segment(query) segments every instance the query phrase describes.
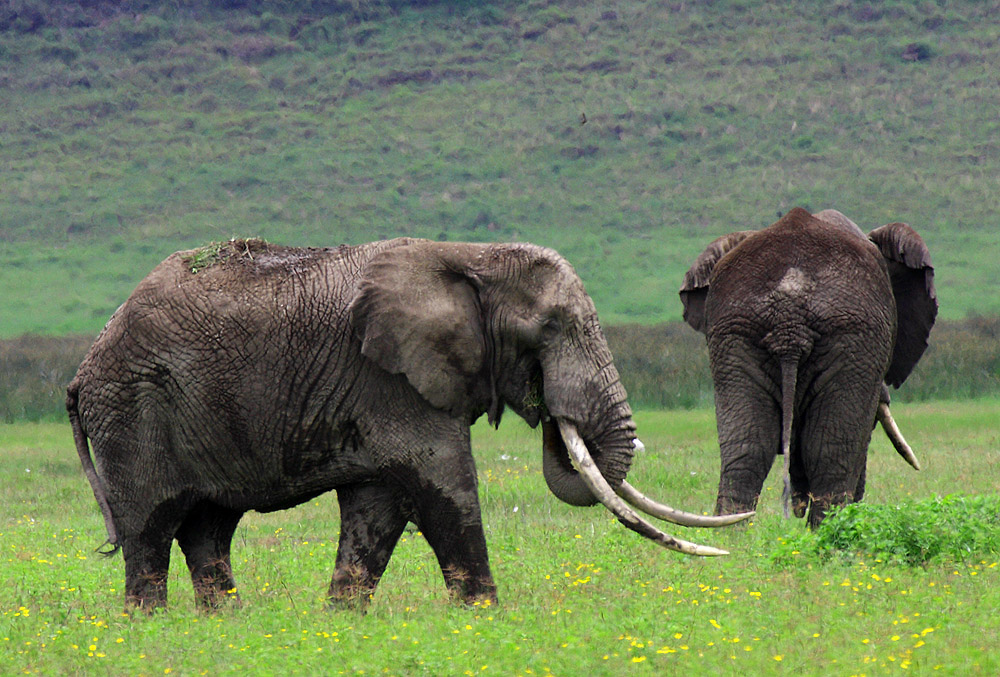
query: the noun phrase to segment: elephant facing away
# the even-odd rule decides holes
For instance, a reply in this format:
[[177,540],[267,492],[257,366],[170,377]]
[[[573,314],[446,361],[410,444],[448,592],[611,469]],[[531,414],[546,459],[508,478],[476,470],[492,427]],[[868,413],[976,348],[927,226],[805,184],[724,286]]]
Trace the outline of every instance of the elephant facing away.
[[819,525],[830,506],[861,500],[865,489],[867,450],[874,421],[878,418],[899,452],[917,469],[919,465],[889,414],[887,384],[896,387],[903,383],[923,353],[938,310],[930,255],[921,237],[905,223],[890,223],[866,235],[848,217],[831,209],[813,215],[797,207],[765,230],[736,232],[714,240],[688,270],[680,291],[686,321],[707,337],[715,394],[721,465],[716,514],[726,514],[754,508],[776,454],[785,458],[785,512],[790,499],[796,517],[809,513],[809,525]]
[[286,509],[334,488],[337,492],[342,525],[329,598],[332,604],[364,605],[373,591],[408,520],[419,526],[438,559],[447,587],[463,601],[496,600],[481,519],[469,425],[484,413],[497,426],[506,407],[543,430],[543,475],[555,496],[573,505],[605,504],[630,528],[669,548],[696,554],[724,553],[667,536],[634,511],[619,495],[650,514],[683,523],[717,525],[736,521],[681,513],[646,499],[625,480],[637,443],[630,407],[589,296],[571,266],[553,250],[525,244],[467,244],[398,239],[357,246],[320,249],[287,248],[252,239],[175,253],[154,269],[108,321],[67,389],[67,407],[80,460],[101,509],[112,550],[124,552],[127,604],[144,607],[165,606],[170,549],[175,537],[184,553],[199,602],[211,607],[235,588],[230,559],[231,538],[243,512]]

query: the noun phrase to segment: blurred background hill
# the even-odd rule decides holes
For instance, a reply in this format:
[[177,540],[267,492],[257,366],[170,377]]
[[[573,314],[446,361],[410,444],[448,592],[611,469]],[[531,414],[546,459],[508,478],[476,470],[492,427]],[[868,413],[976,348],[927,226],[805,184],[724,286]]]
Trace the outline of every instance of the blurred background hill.
[[[555,247],[575,265],[595,301],[620,363],[637,354],[635,372],[657,373],[649,351],[703,357],[702,339],[680,325],[679,285],[687,266],[712,238],[733,230],[764,227],[793,206],[840,209],[866,229],[905,220],[925,238],[935,260],[942,321],[927,360],[962,359],[972,365],[955,397],[994,391],[1000,368],[994,317],[1000,316],[1000,266],[997,262],[1000,186],[1000,2],[772,2],[744,1],[525,2],[123,1],[0,0],[0,340],[0,389],[10,393],[20,382],[13,363],[42,374],[44,359],[27,353],[54,345],[52,358],[72,363],[139,280],[171,251],[250,234],[281,243],[322,246],[406,235],[445,240],[524,240]],[[704,404],[702,391],[679,395],[675,405]],[[3,418],[27,414],[6,404]],[[48,378],[60,391],[62,373]],[[668,374],[656,382],[681,383]]]

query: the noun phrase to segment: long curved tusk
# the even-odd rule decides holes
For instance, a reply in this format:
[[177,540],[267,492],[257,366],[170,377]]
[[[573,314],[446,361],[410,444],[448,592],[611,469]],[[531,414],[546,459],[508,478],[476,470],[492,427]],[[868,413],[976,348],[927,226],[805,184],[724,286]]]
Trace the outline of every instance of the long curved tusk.
[[920,471],[921,467],[912,449],[907,443],[892,416],[887,403],[880,402],[877,411],[877,418],[897,452],[916,470]]
[[675,538],[659,530],[644,519],[615,494],[596,466],[585,444],[572,423],[558,418],[559,430],[570,456],[583,480],[594,495],[603,504],[627,527],[669,549],[688,554],[703,556],[717,556],[730,554],[726,551],[708,546],[703,546]]
[[[723,516],[705,516],[679,510],[657,502],[641,493],[626,481],[622,481],[621,485],[613,490],[629,504],[649,515],[681,526],[704,527],[719,527],[733,524],[753,516],[755,511]],[[644,451],[646,446],[636,437],[633,442],[633,446],[636,452]]]
[[643,494],[632,486],[626,481],[622,481],[621,486],[614,491],[629,504],[647,514],[681,526],[700,527],[719,527],[734,524],[749,518],[756,514],[753,511],[735,514],[718,516],[706,516],[675,509],[667,505],[656,502]]

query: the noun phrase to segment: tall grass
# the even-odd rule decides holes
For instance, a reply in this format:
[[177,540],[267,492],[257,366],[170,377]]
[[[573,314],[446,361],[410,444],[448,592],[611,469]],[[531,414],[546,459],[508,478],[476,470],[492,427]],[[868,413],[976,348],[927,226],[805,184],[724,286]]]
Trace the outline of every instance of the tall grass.
[[[640,408],[702,408],[713,404],[713,388],[704,338],[682,322],[651,326],[629,325],[607,327],[605,332],[632,406]],[[961,322],[940,322],[932,332],[929,348],[915,370],[899,390],[892,393],[895,402],[910,402],[943,399],[970,399],[1000,394],[1000,320],[978,317]],[[66,388],[94,337],[77,335],[54,337],[28,335],[0,342],[0,421],[63,419]]]
[[[1000,599],[1000,563],[989,547],[956,559],[947,555],[915,567],[858,549],[852,555],[818,561],[786,545],[807,532],[803,522],[782,520],[777,477],[768,480],[756,520],[749,526],[678,534],[729,549],[730,557],[698,560],[666,552],[627,531],[602,509],[572,509],[547,494],[541,474],[539,434],[512,419],[496,431],[480,424],[472,431],[491,563],[499,588],[500,606],[465,609],[449,603],[435,558],[419,532],[404,534],[367,614],[323,610],[323,596],[331,574],[339,525],[335,497],[327,494],[293,510],[245,516],[234,540],[234,568],[244,606],[207,614],[197,613],[181,552],[174,548],[167,613],[123,616],[123,567],[120,558],[102,559],[92,551],[104,538],[101,518],[77,462],[65,424],[0,425],[0,473],[4,475],[0,584],[0,668],[5,674],[38,673],[187,674],[290,673],[359,674],[664,674],[702,672],[729,674],[995,674],[1000,667],[994,648],[1000,640],[992,614]],[[885,439],[874,440],[865,507],[889,510],[922,504],[935,494],[995,495],[998,489],[995,423],[1000,407],[995,400],[968,403],[900,404],[895,412],[926,467],[920,474],[903,465]],[[665,501],[696,511],[713,505],[719,460],[710,410],[640,412],[636,419],[647,450],[634,463],[630,481]],[[858,514],[872,525],[880,519],[874,510]]]

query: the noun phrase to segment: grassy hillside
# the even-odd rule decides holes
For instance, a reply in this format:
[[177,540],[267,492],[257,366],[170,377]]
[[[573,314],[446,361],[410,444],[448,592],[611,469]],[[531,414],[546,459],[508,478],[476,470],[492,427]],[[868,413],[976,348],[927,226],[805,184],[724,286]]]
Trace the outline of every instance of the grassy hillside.
[[0,290],[0,335],[94,333],[147,271],[170,251],[236,235],[258,235],[284,243],[322,245],[404,235],[456,240],[528,240],[556,247],[575,263],[607,324],[649,323],[680,318],[676,289],[690,261],[712,238],[735,229],[765,226],[790,207],[839,208],[868,229],[896,219],[910,223],[926,238],[936,262],[943,318],[1000,313],[1000,268],[995,262],[1000,166],[1000,92],[996,79],[1000,6],[997,2],[773,3],[752,1],[591,3],[582,1],[469,3],[285,2],[52,2],[13,0],[0,5]]

